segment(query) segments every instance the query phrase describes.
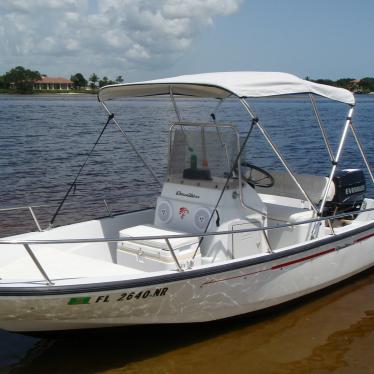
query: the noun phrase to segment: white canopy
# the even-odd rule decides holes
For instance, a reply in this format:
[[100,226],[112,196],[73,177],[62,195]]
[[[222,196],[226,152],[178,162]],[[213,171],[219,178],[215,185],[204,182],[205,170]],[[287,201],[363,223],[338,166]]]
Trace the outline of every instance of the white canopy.
[[350,91],[340,88],[315,83],[301,79],[293,75],[287,73],[271,72],[222,72],[218,73],[212,73],[188,75],[148,81],[122,84],[111,85],[101,88],[98,94],[99,101],[104,101],[124,97],[138,97],[162,95],[169,94],[170,87],[174,95],[182,95],[205,98],[212,98],[223,99],[232,95],[241,98],[248,98],[307,93],[311,93],[351,105],[355,105],[355,100],[354,96]]

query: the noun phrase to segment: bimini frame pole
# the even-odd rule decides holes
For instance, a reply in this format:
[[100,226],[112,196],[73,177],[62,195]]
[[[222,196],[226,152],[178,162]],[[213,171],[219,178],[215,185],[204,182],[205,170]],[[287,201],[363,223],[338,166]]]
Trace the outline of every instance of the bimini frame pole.
[[[306,199],[310,204],[313,210],[318,214],[318,210],[317,208],[307,193],[303,188],[293,173],[285,160],[280,152],[272,141],[272,140],[265,128],[264,129],[257,119],[256,124],[264,137],[271,147],[276,155],[279,159],[299,189]],[[240,99],[241,103],[252,118],[252,119],[256,118],[253,110],[250,106],[244,99]]]
[[[331,187],[332,181],[334,177],[340,158],[348,132],[351,123],[352,117],[354,111],[354,107],[355,106],[351,105],[347,116],[343,130],[342,136],[341,136],[337,152],[335,157],[332,162],[332,167],[328,181],[323,196],[322,202],[321,202],[318,214],[320,216],[322,216],[324,208],[326,203],[327,197]],[[312,238],[316,238],[318,235],[319,229],[321,225],[321,222],[317,222],[315,226],[312,233]]]
[[[113,122],[117,127],[121,133],[122,133],[133,150],[151,174],[160,187],[163,185],[153,170],[148,164],[144,158],[138,151],[127,134],[118,123],[115,118],[113,118]],[[107,107],[104,102],[100,102],[105,110],[108,114],[109,115],[113,115]]]
[[309,94],[310,99],[314,113],[315,115],[322,134],[326,147],[328,153],[330,158],[331,163],[334,159],[333,153],[330,145],[328,141],[327,135],[318,110],[314,97],[312,94]]
[[211,111],[210,118],[212,119],[213,123],[216,123],[216,113],[222,104],[224,100],[225,99],[219,99],[218,103],[212,112]]
[[370,165],[365,154],[361,143],[359,139],[355,128],[351,120],[350,125],[350,127],[357,145],[358,147],[367,169],[369,174],[371,178],[373,183],[374,183],[374,180],[373,173],[372,173]]
[[169,92],[170,98],[171,100],[176,114],[179,122],[183,121],[182,120],[182,117],[178,108],[173,94],[172,87],[173,86],[169,86]]
[[332,167],[327,185],[325,189],[322,201],[320,206],[319,213],[322,214],[332,182],[334,176],[337,168],[344,145],[345,141],[350,125],[354,109],[354,106],[351,106],[348,112],[348,113],[341,138],[339,144],[337,152],[335,157],[332,162]]
[[108,118],[96,141],[89,152],[84,162],[81,166],[73,182],[68,189],[60,203],[57,208],[52,218],[49,223],[49,228],[52,228],[55,220],[63,206],[71,191],[75,188],[76,188],[76,184],[78,180],[91,155],[98,144],[101,138],[110,122],[114,119],[114,115],[112,113],[108,112]]

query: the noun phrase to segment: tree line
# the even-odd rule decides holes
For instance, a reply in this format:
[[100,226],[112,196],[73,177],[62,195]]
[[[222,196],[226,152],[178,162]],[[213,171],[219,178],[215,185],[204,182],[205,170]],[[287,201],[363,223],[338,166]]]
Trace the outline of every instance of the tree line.
[[[42,76],[39,71],[35,71],[18,66],[3,74],[5,75],[0,75],[0,89],[7,89],[14,88],[18,92],[25,93],[29,93],[33,91],[33,83],[42,78]],[[365,93],[374,92],[374,77],[366,77],[359,80],[352,78],[341,78],[335,81],[328,79],[320,79],[314,80],[307,77],[305,79],[313,82],[344,88],[356,93]],[[122,75],[120,75],[113,80],[104,75],[101,79],[96,73],[92,73],[87,80],[81,72],[70,76],[74,89],[85,89],[88,87],[95,89],[108,85],[125,82]]]
[[107,85],[120,83],[124,82],[123,76],[121,75],[117,76],[115,80],[110,80],[107,76],[103,76],[101,79],[96,73],[92,73],[86,81],[85,77],[81,73],[77,73],[73,75],[71,75],[70,79],[73,83],[75,88],[85,88],[88,86],[93,89],[102,87]]
[[[18,66],[13,68],[4,74],[0,76],[0,89],[9,89],[14,88],[17,92],[24,93],[29,93],[33,91],[33,83],[43,78],[40,72],[24,68],[23,66]],[[76,73],[69,78],[73,83],[74,89],[84,89],[88,87],[92,89],[100,88],[101,87],[112,84],[125,82],[122,75],[117,76],[115,80],[111,80],[106,75],[101,78],[95,73],[92,73],[87,80],[82,73]]]
[[328,79],[321,79],[313,80],[307,77],[305,79],[313,82],[333,86],[343,88],[355,93],[367,93],[374,92],[374,77],[366,77],[359,80],[352,78],[341,78],[335,81]]

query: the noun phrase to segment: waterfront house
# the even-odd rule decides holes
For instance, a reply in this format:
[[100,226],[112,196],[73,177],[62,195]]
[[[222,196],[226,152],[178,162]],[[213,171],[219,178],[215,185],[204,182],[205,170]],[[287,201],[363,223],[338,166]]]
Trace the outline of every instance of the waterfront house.
[[40,80],[34,81],[33,85],[33,89],[36,90],[69,90],[73,88],[73,82],[65,78],[59,77],[50,77],[46,75],[42,75],[42,77]]

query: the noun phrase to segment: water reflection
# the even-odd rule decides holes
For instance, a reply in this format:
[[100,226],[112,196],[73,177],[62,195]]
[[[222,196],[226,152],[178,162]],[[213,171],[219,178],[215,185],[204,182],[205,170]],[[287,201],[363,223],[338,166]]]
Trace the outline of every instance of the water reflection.
[[282,373],[286,374],[307,373],[370,373],[374,364],[372,349],[374,341],[374,269],[339,286],[287,306],[256,315],[249,315],[229,320],[197,325],[171,326],[146,326],[116,329],[69,336],[54,340],[44,339],[38,341],[17,366],[12,368],[11,373],[189,373],[193,371],[208,373]]

